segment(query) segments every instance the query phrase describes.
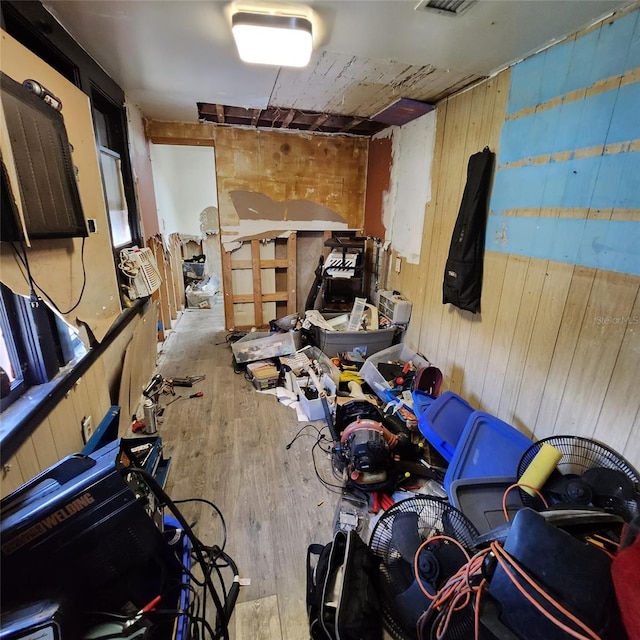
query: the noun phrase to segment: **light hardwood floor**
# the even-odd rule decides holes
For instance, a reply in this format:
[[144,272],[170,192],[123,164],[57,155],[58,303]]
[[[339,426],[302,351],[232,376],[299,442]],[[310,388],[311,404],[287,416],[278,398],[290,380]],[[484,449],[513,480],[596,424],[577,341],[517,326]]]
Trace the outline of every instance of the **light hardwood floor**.
[[[287,451],[286,446],[304,423],[298,423],[295,411],[279,404],[274,397],[256,392],[248,381],[233,372],[230,347],[226,345],[221,301],[210,310],[185,310],[165,343],[159,361],[158,371],[164,376],[206,375],[206,379],[190,389],[176,388],[178,395],[204,391],[203,398],[181,399],[166,407],[159,429],[172,464],[166,489],[173,499],[197,497],[213,500],[224,514],[228,533],[227,551],[237,563],[242,577],[250,579],[252,583],[241,590],[231,627],[233,640],[306,640],[308,636],[305,602],[307,545],[314,542],[325,543],[331,539],[337,496],[322,486],[315,476],[311,458],[312,436],[299,438]],[[196,503],[180,507],[189,522],[197,520],[196,532],[207,544],[220,543],[220,527],[208,506]],[[329,460],[317,451],[318,467],[325,478],[331,479]],[[165,405],[171,397],[161,396],[161,405]]]

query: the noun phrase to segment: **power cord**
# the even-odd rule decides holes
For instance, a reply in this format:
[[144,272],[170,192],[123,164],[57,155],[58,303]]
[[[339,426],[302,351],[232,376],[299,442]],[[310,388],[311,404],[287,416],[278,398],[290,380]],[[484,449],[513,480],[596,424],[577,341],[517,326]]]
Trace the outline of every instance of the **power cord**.
[[31,298],[32,304],[37,301],[37,296],[35,290],[36,288],[60,315],[66,315],[72,312],[78,307],[82,300],[86,286],[87,280],[86,268],[84,256],[85,244],[86,238],[83,236],[81,248],[81,261],[83,276],[83,283],[77,300],[70,309],[63,312],[54,301],[38,284],[32,276],[25,244],[21,241],[22,256],[16,247],[14,242],[10,243],[15,255],[18,264],[22,266],[21,272],[30,288]]
[[[202,604],[201,618],[196,619],[200,621],[206,621],[206,610],[207,594],[212,598],[215,607],[217,616],[216,629],[206,629],[213,640],[229,640],[229,631],[228,624],[236,602],[240,587],[239,576],[236,564],[229,555],[217,547],[208,547],[199,540],[175,503],[162,488],[151,474],[140,468],[129,468],[130,472],[142,477],[153,494],[160,500],[162,504],[167,506],[182,528],[192,545],[192,552],[202,571],[204,580],[203,584],[206,589]],[[227,593],[221,574],[218,572],[222,586],[223,595],[222,600],[214,586],[211,576],[218,558],[223,559],[234,575],[233,583]],[[204,559],[206,553],[208,560]]]
[[[300,438],[304,436],[313,437],[313,434],[308,433],[304,433],[306,429],[310,428],[316,430],[316,440],[311,449],[311,456],[315,474],[317,478],[322,485],[333,493],[342,493],[343,485],[338,485],[330,483],[322,477],[319,471],[315,455],[315,451],[318,447],[324,453],[328,455],[333,455],[332,443],[323,432],[326,426],[321,429],[312,424],[307,424],[300,428],[294,437],[284,448],[288,451],[294,443]],[[323,442],[329,443],[329,447],[325,448],[321,447]],[[340,491],[335,491],[336,488]]]

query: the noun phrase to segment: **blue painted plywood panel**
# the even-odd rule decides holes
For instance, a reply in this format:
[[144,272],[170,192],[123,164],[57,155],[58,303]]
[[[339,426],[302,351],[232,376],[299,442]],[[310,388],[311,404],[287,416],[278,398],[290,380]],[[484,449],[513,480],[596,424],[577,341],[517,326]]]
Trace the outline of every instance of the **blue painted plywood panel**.
[[638,32],[640,28],[640,11],[635,11],[611,23],[604,23],[600,28],[574,40],[559,44],[514,66],[511,71],[511,89],[507,107],[507,113],[513,113],[578,89],[588,88],[596,82],[619,75],[640,66],[640,36]]
[[630,141],[640,139],[640,82],[584,98],[579,101],[568,102],[553,108],[505,122],[501,133],[499,164],[514,162],[526,158],[607,144]]
[[544,259],[636,275],[640,275],[640,221],[626,221],[592,220],[561,218],[517,217],[490,215],[488,221],[486,243],[486,250]]
[[[490,205],[491,212],[500,213],[514,209],[527,208],[640,208],[640,190],[638,186],[640,174],[640,151],[608,155],[506,169],[500,169],[496,173]],[[613,187],[611,177],[620,177]]]

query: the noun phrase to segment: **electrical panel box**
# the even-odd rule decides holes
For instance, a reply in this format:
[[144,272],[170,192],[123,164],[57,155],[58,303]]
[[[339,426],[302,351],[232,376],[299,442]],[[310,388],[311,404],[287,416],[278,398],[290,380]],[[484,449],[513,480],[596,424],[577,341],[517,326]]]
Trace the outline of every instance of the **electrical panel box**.
[[388,290],[380,290],[378,293],[378,307],[379,313],[386,317],[394,324],[404,324],[408,323],[411,315],[412,307],[412,303],[403,296],[392,291]]

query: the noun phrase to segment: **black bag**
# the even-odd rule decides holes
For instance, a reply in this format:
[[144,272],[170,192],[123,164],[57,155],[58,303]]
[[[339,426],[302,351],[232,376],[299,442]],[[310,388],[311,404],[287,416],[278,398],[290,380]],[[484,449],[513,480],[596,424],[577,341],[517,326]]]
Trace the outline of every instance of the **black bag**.
[[443,286],[443,304],[450,303],[462,309],[475,313],[479,311],[482,285],[485,236],[487,209],[495,154],[486,147],[483,151],[471,156],[468,163],[466,183],[457,220],[453,231],[448,258],[445,267]]
[[[382,624],[378,597],[374,587],[377,573],[377,562],[370,550],[355,531],[338,531],[332,542],[326,545],[313,544],[309,546],[307,557],[307,609],[312,640],[382,640]],[[317,556],[314,568],[312,559]]]

